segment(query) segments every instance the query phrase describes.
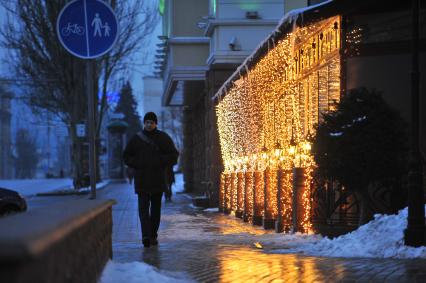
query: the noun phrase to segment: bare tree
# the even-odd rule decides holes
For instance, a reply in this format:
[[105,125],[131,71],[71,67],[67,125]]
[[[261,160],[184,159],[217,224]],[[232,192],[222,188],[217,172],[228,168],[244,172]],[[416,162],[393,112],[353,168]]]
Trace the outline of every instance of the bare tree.
[[[61,46],[56,34],[56,22],[60,11],[67,1],[63,0],[54,1],[46,0],[20,0],[16,1],[0,0],[0,2],[8,12],[6,24],[1,28],[2,45],[9,50],[8,63],[16,76],[31,83],[26,86],[26,100],[35,112],[40,111],[49,111],[61,119],[68,127],[69,134],[72,141],[72,157],[74,185],[76,189],[80,188],[83,175],[82,166],[82,140],[76,136],[76,125],[85,120],[87,109],[87,100],[84,83],[85,79],[84,75],[85,61],[72,56]],[[108,107],[106,97],[107,90],[112,78],[120,72],[131,67],[132,56],[141,48],[143,41],[153,30],[158,20],[158,15],[155,9],[155,3],[150,4],[145,1],[112,0],[111,4],[117,15],[120,27],[120,33],[117,41],[112,51],[96,61],[96,66],[93,76],[96,107],[96,135],[99,137],[103,116]],[[97,98],[100,89],[101,99]]]
[[141,54],[143,44],[148,35],[152,34],[159,19],[159,15],[157,12],[157,1],[140,1],[112,0],[111,5],[115,10],[121,30],[120,35],[112,51],[103,57],[100,65],[100,71],[101,90],[102,96],[100,104],[100,114],[97,125],[97,132],[99,133],[103,115],[107,109],[106,98],[106,94],[110,78],[119,73],[133,70],[136,66],[133,59],[136,53]]
[[29,131],[21,128],[17,131],[16,136],[15,149],[16,147],[16,158],[15,162],[16,176],[18,178],[30,178],[34,177],[39,159],[37,151],[36,141],[35,137],[31,135]]

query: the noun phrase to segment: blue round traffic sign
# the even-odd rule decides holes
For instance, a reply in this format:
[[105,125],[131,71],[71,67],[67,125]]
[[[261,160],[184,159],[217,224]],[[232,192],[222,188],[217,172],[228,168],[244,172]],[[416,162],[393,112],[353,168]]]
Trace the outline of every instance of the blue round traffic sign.
[[56,29],[59,40],[66,50],[75,56],[85,59],[92,59],[103,55],[109,51],[113,46],[118,36],[118,23],[114,12],[109,5],[102,1],[96,0],[74,0],[66,5],[61,11],[58,17]]

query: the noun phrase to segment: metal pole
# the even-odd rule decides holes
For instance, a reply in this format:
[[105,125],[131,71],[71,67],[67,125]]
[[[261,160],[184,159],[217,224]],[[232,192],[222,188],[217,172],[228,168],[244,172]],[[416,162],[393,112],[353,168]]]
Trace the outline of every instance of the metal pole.
[[408,195],[408,223],[407,228],[404,232],[405,236],[405,244],[411,246],[417,247],[425,244],[425,212],[424,207],[423,178],[422,162],[420,157],[419,142],[419,61],[419,0],[412,0],[412,71],[411,76],[412,80],[411,101],[411,145],[409,166]]
[[96,158],[95,151],[96,153],[95,134],[95,111],[93,85],[93,70],[94,60],[87,60],[86,65],[86,85],[87,89],[86,89],[88,97],[88,114],[87,118],[88,130],[89,152],[89,165],[90,183],[91,191],[90,195],[90,199],[96,199]]

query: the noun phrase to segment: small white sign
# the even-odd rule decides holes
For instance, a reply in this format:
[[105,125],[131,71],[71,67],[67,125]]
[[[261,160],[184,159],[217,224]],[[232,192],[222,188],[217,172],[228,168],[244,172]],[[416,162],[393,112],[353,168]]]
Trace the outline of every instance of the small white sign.
[[77,137],[85,137],[86,133],[86,129],[85,124],[77,124],[76,127],[76,133]]

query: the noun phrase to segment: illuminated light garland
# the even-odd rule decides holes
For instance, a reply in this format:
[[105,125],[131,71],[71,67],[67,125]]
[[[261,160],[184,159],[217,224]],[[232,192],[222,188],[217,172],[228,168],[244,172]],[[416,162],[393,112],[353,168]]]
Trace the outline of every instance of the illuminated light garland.
[[292,187],[292,172],[288,170],[281,170],[281,182],[280,180],[281,186],[277,189],[280,190],[280,198],[278,201],[277,206],[280,205],[281,215],[281,219],[284,231],[288,232],[291,230],[292,222],[292,198],[293,194]]
[[225,203],[224,205],[225,211],[229,213],[231,209],[231,175],[229,172],[227,175],[226,173],[225,183],[224,190],[225,188],[224,197],[225,195],[224,199]]
[[[335,109],[336,105],[340,98],[340,17],[334,17],[293,31],[277,42],[274,47],[249,70],[246,75],[239,78],[216,107],[217,121],[223,162],[226,173],[231,174],[229,187],[222,185],[225,205],[229,201],[229,208],[233,211],[238,211],[246,198],[246,210],[252,205],[254,211],[259,215],[275,218],[278,212],[278,201],[282,211],[282,217],[285,228],[291,223],[292,178],[290,172],[293,167],[305,168],[305,190],[303,194],[303,206],[305,211],[301,225],[305,231],[310,231],[311,191],[312,171],[315,165],[310,152],[309,136],[314,134],[315,126],[321,118],[321,113]],[[245,181],[242,189],[243,182],[236,175],[249,170],[255,170],[253,184]],[[276,175],[279,168],[287,172],[282,183],[280,200],[277,199],[278,188]],[[248,192],[255,187],[251,197]],[[266,180],[266,193],[264,189],[264,180]],[[266,211],[264,211],[264,202],[266,198]]]
[[245,173],[245,199],[244,214],[250,223],[251,221],[252,223],[253,211],[253,200],[254,180],[254,173],[250,171],[249,171]]
[[256,171],[254,174],[254,197],[255,195],[253,202],[254,211],[253,216],[256,217],[263,217],[264,213],[263,207],[264,205],[264,198],[263,189],[264,191],[263,184],[263,171]]
[[231,173],[230,183],[231,181],[230,188],[230,208],[231,212],[235,212],[236,211],[237,201],[237,181],[238,181],[236,173]]
[[302,226],[305,233],[313,232],[312,231],[311,212],[312,201],[311,197],[311,193],[312,177],[314,166],[310,166],[306,167],[305,172],[304,187],[306,188],[302,195],[303,201],[304,213],[301,225]]
[[236,210],[238,214],[238,216],[242,216],[244,207],[245,191],[245,177],[243,172],[238,172],[237,175],[238,182],[237,185],[237,206]]
[[276,219],[278,211],[277,202],[277,170],[276,170],[272,168],[268,168],[266,171],[266,188],[264,198],[264,205],[265,209],[264,216],[265,219]]
[[290,170],[286,175],[285,182],[286,180],[287,185],[284,190],[285,191],[284,195],[285,199],[282,201],[284,207],[283,212],[283,216],[284,226],[285,230],[290,231],[290,229],[292,225],[292,215],[293,211],[291,201],[292,201],[293,193],[292,186],[293,182],[292,173]]
[[219,198],[219,208],[220,210],[224,210],[225,208],[225,185],[226,173],[222,172],[220,176],[219,193],[218,200]]

